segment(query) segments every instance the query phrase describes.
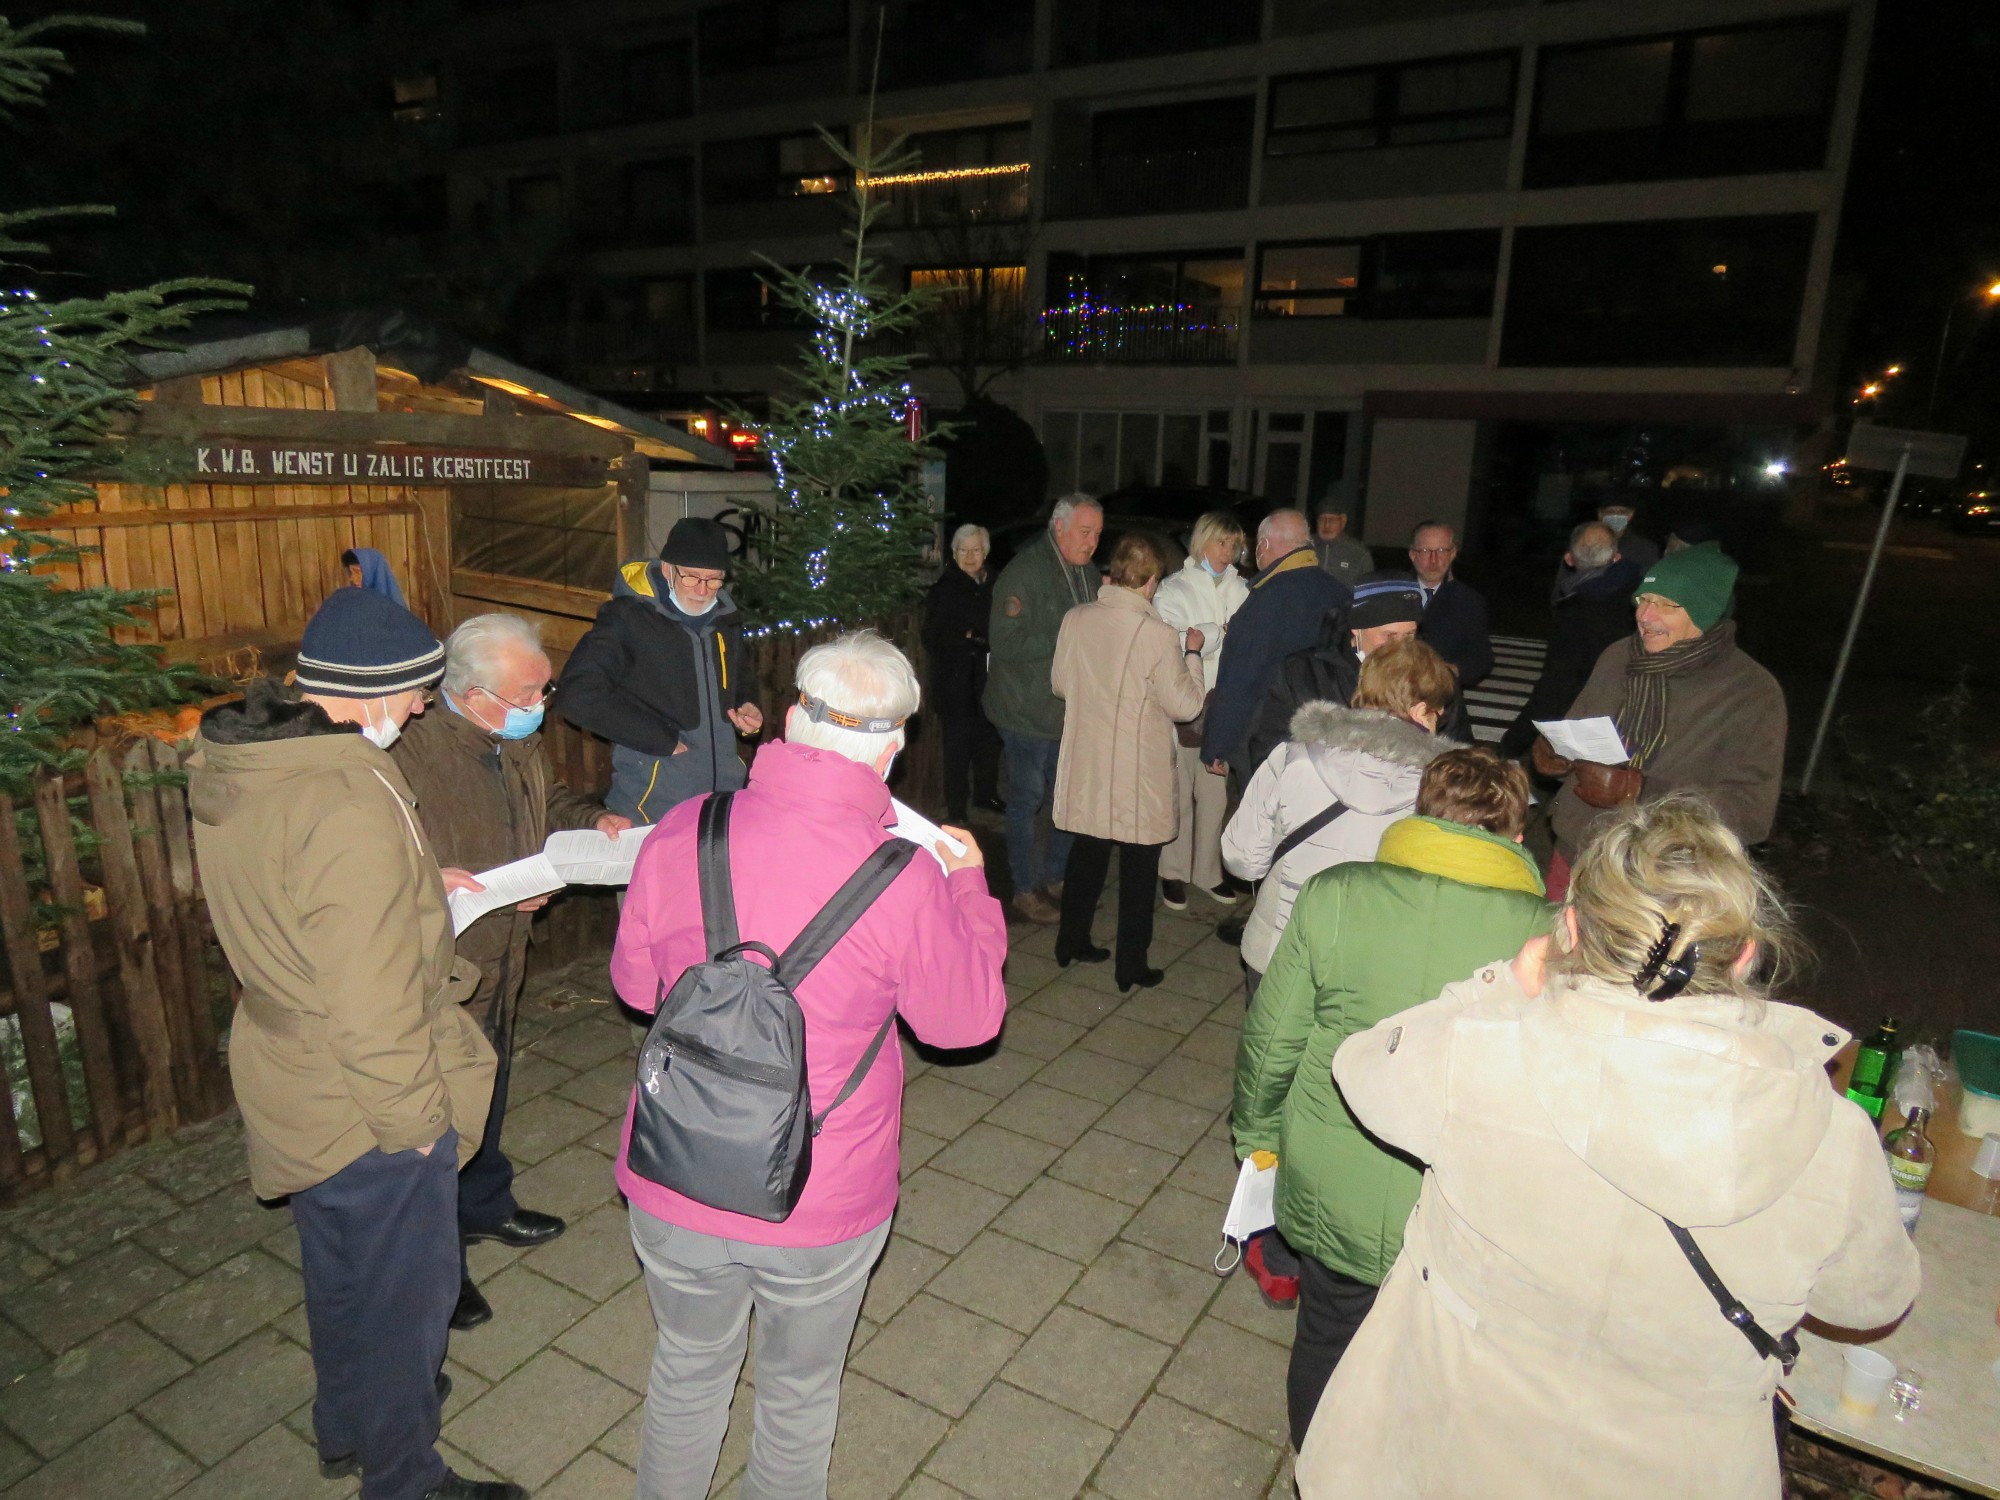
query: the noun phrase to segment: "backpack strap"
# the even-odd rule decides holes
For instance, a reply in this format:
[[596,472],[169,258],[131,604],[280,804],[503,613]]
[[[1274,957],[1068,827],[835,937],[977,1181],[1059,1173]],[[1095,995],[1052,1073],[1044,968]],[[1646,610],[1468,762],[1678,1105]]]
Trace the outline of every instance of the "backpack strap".
[[876,848],[808,923],[779,958],[778,975],[787,987],[795,991],[808,975],[920,851],[912,841],[892,837]]
[[1299,845],[1312,837],[1350,809],[1337,796],[1334,801],[1299,826],[1289,831],[1275,848],[1269,869],[1274,876],[1279,866],[1288,854]]
[[811,1119],[811,1135],[816,1138],[820,1133],[828,1116],[848,1099],[860,1085],[871,1068],[885,1042],[895,1026],[896,1013],[892,1010],[833,1100],[825,1109]]
[[697,853],[699,892],[707,956],[711,961],[740,942],[727,838],[733,792],[713,793],[704,800],[698,818]]
[[1686,1258],[1714,1300],[1725,1319],[1743,1333],[1760,1358],[1779,1360],[1783,1371],[1789,1374],[1798,1360],[1800,1352],[1795,1330],[1790,1330],[1781,1338],[1775,1338],[1757,1322],[1751,1310],[1730,1292],[1686,1229],[1670,1220],[1663,1220]]

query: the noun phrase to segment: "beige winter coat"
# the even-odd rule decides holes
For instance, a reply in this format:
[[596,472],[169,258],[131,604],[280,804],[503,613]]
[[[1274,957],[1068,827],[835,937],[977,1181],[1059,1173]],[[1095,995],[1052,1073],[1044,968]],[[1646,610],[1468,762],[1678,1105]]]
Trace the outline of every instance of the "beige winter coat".
[[1429,1164],[1399,1259],[1325,1392],[1297,1465],[1305,1500],[1476,1498],[1480,1500],[1778,1500],[1780,1485],[1769,1400],[1781,1372],[1727,1322],[1670,1235],[1662,1214],[1688,1228],[1717,1274],[1775,1337],[1807,1313],[1845,1328],[1876,1328],[1900,1316],[1918,1291],[1918,1254],[1903,1231],[1874,1127],[1859,1108],[1833,1094],[1823,1068],[1847,1035],[1800,1007],[1705,998],[1651,1003],[1627,987],[1564,980],[1530,1000],[1501,963],[1345,1041],[1332,1073],[1355,1117],[1386,1144]]
[[1053,802],[1053,819],[1061,829],[1123,843],[1164,845],[1177,835],[1179,811],[1174,723],[1193,719],[1203,710],[1205,687],[1199,658],[1184,654],[1177,631],[1161,620],[1145,594],[1107,582],[1095,602],[1070,609],[1061,627],[1051,673],[1052,691],[1065,702],[1064,725]]

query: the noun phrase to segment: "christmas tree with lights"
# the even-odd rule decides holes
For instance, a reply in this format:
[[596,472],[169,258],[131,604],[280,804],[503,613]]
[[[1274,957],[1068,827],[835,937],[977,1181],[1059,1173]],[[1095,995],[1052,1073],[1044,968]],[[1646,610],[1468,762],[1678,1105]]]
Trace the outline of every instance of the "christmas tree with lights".
[[[134,403],[130,357],[135,348],[160,347],[160,335],[199,312],[236,303],[216,296],[245,290],[213,281],[185,280],[93,297],[50,297],[37,287],[52,285],[45,246],[23,236],[48,219],[108,211],[94,208],[0,211],[0,790],[19,791],[37,766],[64,763],[66,737],[96,716],[165,704],[186,696],[188,672],[164,665],[157,649],[118,641],[156,594],[104,587],[58,587],[49,570],[78,563],[85,550],[37,528],[59,511],[91,503],[95,493],[85,476],[115,477],[119,456],[113,428]],[[0,122],[39,104],[51,76],[65,67],[63,54],[45,39],[56,24],[135,32],[130,24],[65,19],[16,27],[0,16]]]
[[769,532],[758,543],[763,567],[747,570],[732,587],[747,615],[766,632],[877,618],[911,606],[923,592],[922,553],[933,542],[935,516],[920,481],[921,465],[939,454],[920,437],[908,374],[912,359],[884,347],[915,327],[930,301],[925,291],[894,289],[869,253],[870,240],[888,206],[873,180],[904,169],[911,158],[873,141],[872,116],[855,151],[822,130],[821,135],[846,166],[852,205],[846,262],[830,275],[769,265],[767,280],[775,304],[812,335],[766,419],[735,412],[734,423],[755,433],[772,464],[776,494]]

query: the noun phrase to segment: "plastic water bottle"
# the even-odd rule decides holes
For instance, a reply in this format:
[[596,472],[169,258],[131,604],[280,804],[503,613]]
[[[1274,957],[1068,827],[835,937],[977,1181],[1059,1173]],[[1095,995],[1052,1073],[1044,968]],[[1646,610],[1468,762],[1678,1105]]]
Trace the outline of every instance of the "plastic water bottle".
[[1890,1133],[1884,1143],[1885,1156],[1895,1186],[1898,1203],[1905,1229],[1913,1236],[1924,1205],[1928,1183],[1936,1158],[1935,1147],[1924,1132],[1931,1111],[1921,1106],[1910,1111],[1906,1124]]

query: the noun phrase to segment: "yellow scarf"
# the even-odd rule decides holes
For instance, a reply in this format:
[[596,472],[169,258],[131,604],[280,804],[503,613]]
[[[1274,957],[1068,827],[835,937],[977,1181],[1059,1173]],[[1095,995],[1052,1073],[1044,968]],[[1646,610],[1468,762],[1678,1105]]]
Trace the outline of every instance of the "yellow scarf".
[[1411,816],[1392,824],[1384,833],[1377,854],[1377,861],[1477,886],[1545,895],[1545,888],[1533,859],[1520,844],[1477,828],[1431,817]]

